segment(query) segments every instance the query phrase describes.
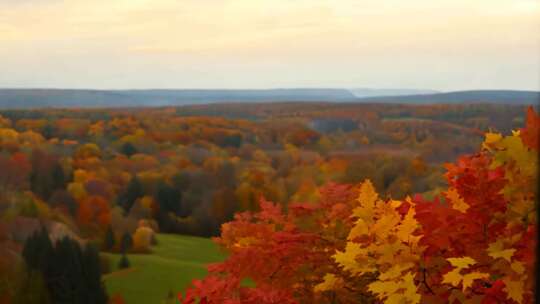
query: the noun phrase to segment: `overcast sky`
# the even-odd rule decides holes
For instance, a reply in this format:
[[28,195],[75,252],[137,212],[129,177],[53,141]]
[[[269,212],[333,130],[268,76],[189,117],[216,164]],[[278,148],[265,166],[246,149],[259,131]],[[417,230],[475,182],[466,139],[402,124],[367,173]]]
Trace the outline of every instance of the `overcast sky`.
[[415,88],[445,90],[484,89],[523,89],[540,90],[540,0],[0,0],[0,87],[125,88],[264,88],[287,87],[332,87]]

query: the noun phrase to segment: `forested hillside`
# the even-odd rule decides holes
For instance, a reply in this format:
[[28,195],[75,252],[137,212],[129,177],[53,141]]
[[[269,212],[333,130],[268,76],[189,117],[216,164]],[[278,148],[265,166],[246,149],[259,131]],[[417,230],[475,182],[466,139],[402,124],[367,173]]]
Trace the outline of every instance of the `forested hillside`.
[[532,91],[496,90],[472,91],[440,92],[425,90],[375,89],[337,89],[315,88],[265,89],[253,89],[249,90],[233,89],[160,89],[138,90],[96,90],[74,89],[6,89],[0,88],[0,109],[43,108],[100,108],[145,107],[195,105],[214,103],[223,103],[227,104],[232,102],[249,103],[301,102],[364,103],[428,104],[494,103],[499,104],[529,105],[536,104],[540,101],[540,92]]
[[[537,220],[537,181],[540,118],[531,108],[527,115],[527,126],[507,136],[492,132],[486,133],[482,146],[476,153],[462,156],[446,167],[447,188],[432,199],[416,195],[397,200],[380,197],[369,179],[357,184],[331,184],[321,190],[322,196],[316,203],[291,203],[285,211],[281,204],[261,199],[259,212],[238,213],[234,220],[223,225],[221,236],[214,240],[231,254],[226,261],[209,266],[210,275],[203,280],[195,280],[186,293],[180,292],[178,297],[183,304],[202,303],[534,303],[535,259]],[[247,277],[255,282],[255,287],[247,287],[240,284]]]
[[[483,187],[484,177],[490,180],[488,192],[505,189],[507,195],[530,189],[531,181],[523,179],[516,167],[524,168],[537,161],[531,158],[535,116],[530,112],[526,122],[524,118],[525,107],[505,105],[392,105],[386,104],[275,103],[271,104],[227,104],[157,108],[0,110],[0,292],[3,303],[15,303],[30,290],[39,298],[72,303],[77,295],[54,292],[58,276],[69,277],[90,270],[105,273],[112,267],[111,254],[123,257],[118,267],[131,267],[127,257],[136,254],[151,254],[157,243],[156,232],[210,237],[221,235],[219,243],[231,254],[229,261],[210,271],[214,274],[225,272],[233,276],[224,283],[221,275],[208,277],[208,286],[218,285],[219,296],[239,300],[238,282],[245,278],[256,281],[255,298],[271,295],[299,303],[330,297],[346,302],[359,297],[382,300],[403,290],[383,291],[376,289],[378,271],[387,271],[391,252],[382,260],[370,260],[365,269],[358,269],[356,256],[374,249],[369,242],[382,237],[377,246],[399,251],[397,240],[406,235],[380,234],[405,220],[411,225],[441,229],[440,235],[461,235],[456,229],[480,229],[456,225],[457,221],[468,221],[482,212],[498,212],[496,217],[504,217],[507,199],[498,196],[495,203],[474,198],[479,189],[466,190],[462,183],[455,184],[461,169],[479,173],[463,184]],[[422,229],[408,226],[407,234],[421,241],[399,267],[399,273],[409,270],[414,280],[419,280],[418,255],[428,253],[439,258],[428,261],[434,284],[441,284],[440,277],[448,268],[442,258],[458,258],[461,253],[481,263],[492,261],[463,249],[470,245],[436,238],[426,244],[431,235]],[[515,230],[506,236],[507,226],[517,220],[508,218],[493,227],[493,235],[477,245],[479,254],[490,244],[501,250],[510,250],[520,242]],[[359,187],[389,204],[365,202],[366,214],[376,216],[363,223],[350,217],[363,217],[355,202]],[[78,295],[104,293],[104,287],[94,272],[88,282],[70,280],[69,289],[92,286]],[[446,173],[443,164],[454,161],[458,156],[473,153],[481,147],[486,132],[490,132],[480,157],[463,158]],[[196,286],[186,301],[196,296],[214,303],[224,303]],[[444,198],[457,201],[458,212],[434,208]],[[306,278],[294,271],[319,264],[318,269]],[[512,282],[524,288],[531,282],[518,272]],[[296,288],[283,290],[273,285],[275,279]],[[460,247],[441,254],[436,251],[450,243]],[[269,265],[252,264],[251,258],[258,255]],[[519,254],[520,267],[529,267],[529,261]],[[62,268],[62,259],[72,259],[72,267]],[[465,204],[473,210],[479,204],[476,214],[466,214]],[[479,272],[478,279],[486,279],[490,269]],[[528,127],[520,135],[509,131],[525,127],[525,121]],[[518,152],[502,152],[508,144]],[[261,239],[275,240],[259,248]],[[493,245],[495,238],[504,236],[504,242]],[[425,290],[409,295],[418,300]],[[104,303],[108,301],[104,296],[91,303]],[[322,234],[329,243],[324,246],[319,238]],[[522,197],[524,204],[530,203],[531,196]],[[454,297],[469,297],[465,287],[463,293]],[[514,167],[494,169],[495,164]],[[352,287],[338,282],[357,282]],[[45,263],[47,255],[58,257]],[[528,135],[522,146],[518,140]],[[25,254],[35,252],[46,252],[42,255]]]

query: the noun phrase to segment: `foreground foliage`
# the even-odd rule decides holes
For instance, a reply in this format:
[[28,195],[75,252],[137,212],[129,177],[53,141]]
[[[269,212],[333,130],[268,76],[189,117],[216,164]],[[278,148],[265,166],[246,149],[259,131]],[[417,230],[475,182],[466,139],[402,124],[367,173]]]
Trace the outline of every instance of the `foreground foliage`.
[[[259,212],[238,213],[232,222],[222,225],[222,234],[215,240],[231,254],[227,260],[209,267],[210,275],[202,281],[196,280],[185,295],[178,294],[182,303],[407,303],[533,303],[534,253],[536,238],[537,160],[540,117],[529,108],[525,128],[506,136],[496,133],[487,133],[481,149],[478,153],[460,157],[455,164],[446,164],[448,188],[432,200],[427,200],[418,195],[401,200],[381,199],[368,179],[357,186],[331,184],[321,190],[321,199],[316,203],[289,204],[286,211],[276,204],[261,199]],[[255,281],[255,287],[245,287],[240,283],[247,278]]]

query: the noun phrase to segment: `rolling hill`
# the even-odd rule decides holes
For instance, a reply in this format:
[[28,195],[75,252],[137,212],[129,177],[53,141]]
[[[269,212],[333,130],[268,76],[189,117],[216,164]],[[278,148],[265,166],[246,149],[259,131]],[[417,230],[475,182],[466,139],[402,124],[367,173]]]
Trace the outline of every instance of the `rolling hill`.
[[381,96],[360,98],[358,102],[381,103],[423,104],[439,103],[444,104],[469,103],[485,103],[508,104],[538,104],[540,101],[540,92],[536,91],[495,90],[475,90],[473,91],[462,91],[428,94],[405,95],[397,96]]
[[46,108],[50,107],[63,108],[143,107],[160,106],[174,106],[216,103],[245,102],[335,102],[426,104],[431,103],[487,103],[510,104],[536,104],[540,102],[540,91],[487,90],[447,92],[443,93],[428,91],[389,89],[385,90],[369,89],[279,89],[257,90],[164,90],[160,89],[150,90],[89,90],[67,89],[0,89],[0,109],[13,109]]

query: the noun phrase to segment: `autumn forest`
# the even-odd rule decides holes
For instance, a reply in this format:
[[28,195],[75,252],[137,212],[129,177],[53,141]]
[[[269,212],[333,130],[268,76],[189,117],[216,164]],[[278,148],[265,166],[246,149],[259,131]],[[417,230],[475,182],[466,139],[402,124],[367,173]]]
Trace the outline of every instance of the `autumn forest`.
[[[318,103],[281,103],[212,104],[176,107],[97,109],[0,110],[0,303],[138,303],[127,300],[135,282],[117,283],[146,267],[140,261],[165,254],[165,249],[189,240],[201,243],[212,236],[214,244],[195,246],[197,256],[216,251],[195,272],[175,273],[167,291],[156,291],[158,303],[532,303],[535,262],[538,136],[540,119],[532,107],[488,104],[422,105]],[[184,276],[187,283],[174,286],[175,279]],[[171,256],[182,254],[178,248],[171,251]],[[150,261],[147,269],[157,269]]]

